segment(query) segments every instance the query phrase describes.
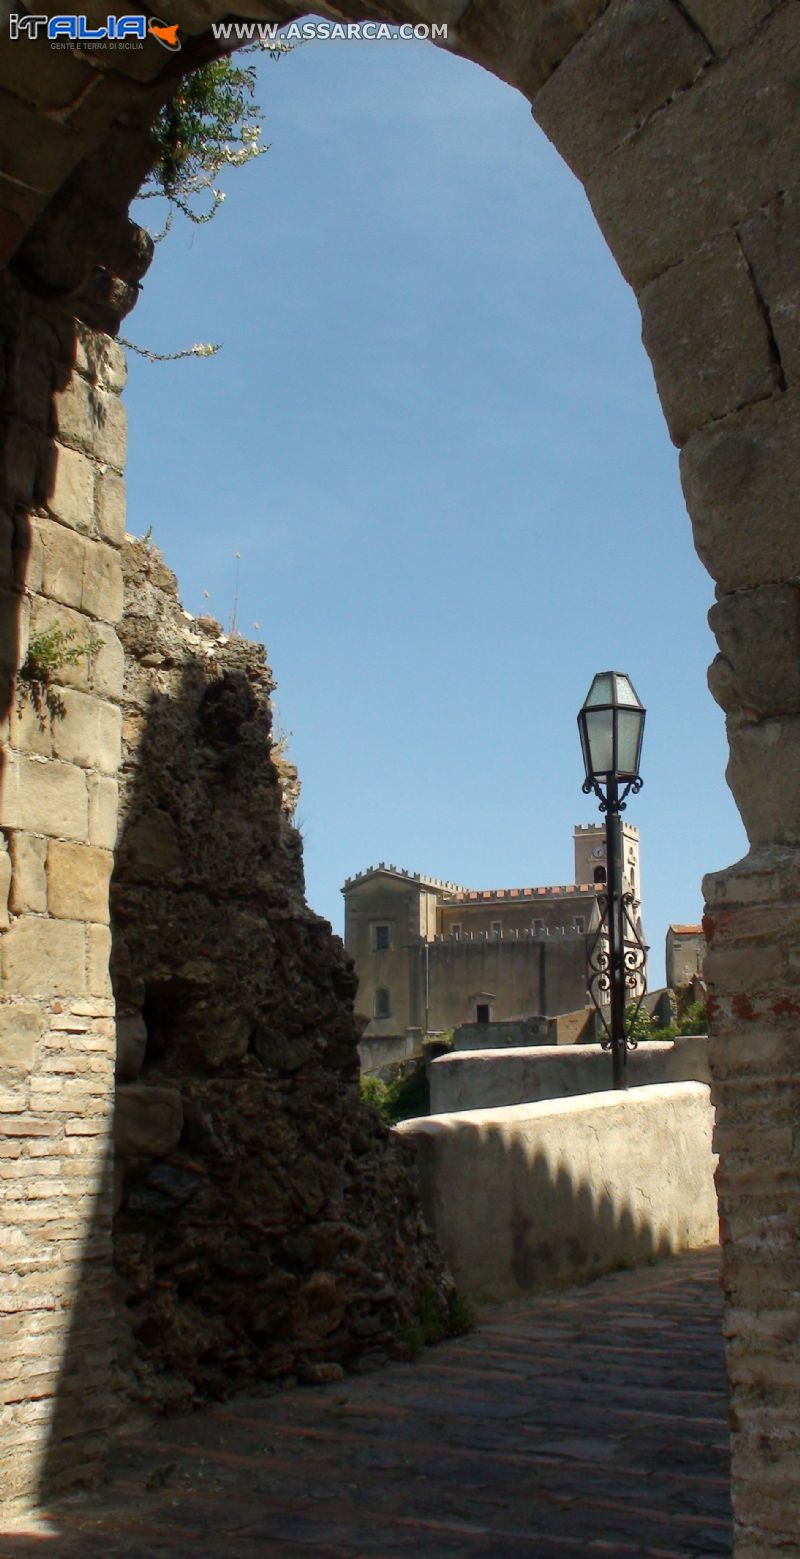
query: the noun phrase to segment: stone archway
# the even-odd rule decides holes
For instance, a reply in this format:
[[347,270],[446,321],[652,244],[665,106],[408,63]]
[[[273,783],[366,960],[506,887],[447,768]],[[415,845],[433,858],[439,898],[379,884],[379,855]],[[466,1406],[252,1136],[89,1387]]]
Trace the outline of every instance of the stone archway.
[[[728,777],[752,846],[744,862],[706,879],[709,978],[714,999],[712,1060],[717,1111],[729,1372],[733,1396],[734,1488],[740,1557],[787,1550],[800,1524],[796,1450],[800,1366],[797,1307],[800,846],[800,599],[800,539],[796,494],[800,449],[800,221],[798,217],[800,17],[796,0],[417,0],[366,6],[348,2],[326,8],[336,18],[448,23],[450,47],[511,83],[530,99],[535,117],[584,184],[601,229],[640,302],[645,341],[680,464],[698,552],[718,586],[711,621],[721,649],[711,669],[711,689],[727,715],[731,754]],[[12,1307],[38,1316],[15,1357],[16,1490],[29,1487],[47,1410],[38,1363],[57,1342],[76,1261],[101,1182],[113,1075],[113,1016],[107,978],[106,888],[114,833],[114,771],[118,756],[120,653],[113,625],[119,616],[124,447],[120,356],[106,337],[132,305],[150,254],[125,212],[147,166],[144,129],[179,74],[216,52],[209,25],[224,5],[176,6],[188,40],[180,56],[164,54],[152,39],[137,55],[53,56],[41,42],[6,43],[3,65],[5,140],[0,202],[7,374],[4,396],[4,665],[11,674],[25,660],[28,625],[89,619],[102,644],[91,675],[76,667],[69,690],[70,717],[55,748],[11,707],[0,820],[10,848],[0,858],[11,919],[2,938],[4,997],[0,1034],[9,1161],[20,1163],[21,1215],[3,1229]],[[102,1327],[108,1245],[102,1194],[90,1252],[97,1301],[86,1339],[95,1344]],[[84,1396],[103,1398],[108,1365],[98,1349],[85,1365]],[[30,1217],[46,1165],[63,1195]],[[288,21],[296,8],[247,0],[246,14]]]

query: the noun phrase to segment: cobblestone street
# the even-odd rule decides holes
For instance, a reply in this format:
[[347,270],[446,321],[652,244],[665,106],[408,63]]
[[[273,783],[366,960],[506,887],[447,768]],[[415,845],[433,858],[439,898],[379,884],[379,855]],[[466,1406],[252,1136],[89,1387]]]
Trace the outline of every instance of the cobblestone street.
[[423,1559],[513,1559],[529,1555],[642,1555],[670,1559],[730,1554],[727,1399],[723,1365],[717,1251],[703,1251],[638,1271],[616,1274],[583,1289],[494,1310],[469,1336],[428,1351],[414,1366],[399,1364],[323,1387],[295,1387],[274,1395],[254,1394],[121,1440],[104,1490],[68,1499],[39,1524],[1,1537],[2,1557],[166,1559],[227,1559],[314,1554],[326,1559],[419,1555]]

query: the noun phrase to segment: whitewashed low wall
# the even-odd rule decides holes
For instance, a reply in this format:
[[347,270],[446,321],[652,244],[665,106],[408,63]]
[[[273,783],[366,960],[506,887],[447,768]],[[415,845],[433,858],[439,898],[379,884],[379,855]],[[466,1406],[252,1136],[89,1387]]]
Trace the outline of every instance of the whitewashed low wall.
[[[482,1109],[606,1091],[612,1084],[611,1056],[598,1045],[538,1046],[453,1053],[437,1058],[430,1066],[431,1114]],[[707,1036],[681,1037],[672,1042],[645,1042],[628,1054],[629,1086],[635,1087],[666,1082],[689,1081],[709,1082]]]
[[583,1281],[619,1266],[629,1266],[717,1241],[718,1227],[712,1146],[713,1111],[708,1086],[690,1081],[509,1107],[427,1117],[404,1122],[395,1129],[416,1147],[423,1207],[461,1290],[480,1299],[505,1300],[528,1292]]
[[361,1074],[367,1076],[380,1074],[388,1069],[421,1053],[421,1047],[418,1039],[413,1035],[406,1034],[401,1036],[372,1036],[361,1039],[358,1048]]

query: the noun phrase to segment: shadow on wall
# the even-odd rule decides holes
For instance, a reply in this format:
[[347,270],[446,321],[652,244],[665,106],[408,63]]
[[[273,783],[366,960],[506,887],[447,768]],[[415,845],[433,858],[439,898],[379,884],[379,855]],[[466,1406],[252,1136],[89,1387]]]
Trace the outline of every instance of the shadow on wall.
[[674,1255],[676,1247],[668,1232],[659,1232],[630,1206],[622,1206],[607,1193],[572,1175],[563,1165],[554,1173],[550,1159],[538,1153],[531,1164],[518,1146],[511,1149],[511,1182],[515,1189],[510,1221],[511,1243],[510,1268],[514,1283],[521,1293],[592,1280],[609,1271],[641,1265]]
[[114,1347],[113,1336],[110,1260],[110,1239],[113,1172],[113,1148],[108,1134],[104,1143],[94,1196],[87,1196],[86,1217],[79,1240],[80,1258],[72,1268],[72,1293],[67,1295],[69,1323],[53,1398],[37,1402],[34,1389],[30,1408],[47,1430],[40,1467],[36,1505],[45,1508],[59,1495],[79,1484],[88,1485],[103,1475],[116,1414],[112,1393]]
[[[241,641],[222,650],[218,629],[190,630],[174,593],[158,632],[151,633],[172,587],[170,571],[139,559],[146,606],[122,625],[133,682],[125,688],[125,813],[112,889],[115,979],[123,1013],[119,1126],[125,1174],[116,1173],[117,1313],[126,1320],[116,1341],[112,1334],[111,1220],[113,1064],[102,872],[114,839],[90,836],[86,801],[96,783],[97,711],[107,714],[120,692],[121,657],[112,617],[93,593],[117,570],[100,493],[118,479],[102,454],[103,438],[121,438],[111,390],[94,382],[93,337],[5,277],[0,298],[6,341],[7,475],[0,533],[4,538],[3,695],[7,711],[30,620],[35,630],[54,625],[103,640],[91,664],[60,667],[53,681],[91,716],[82,754],[58,753],[27,719],[14,723],[3,799],[1,866],[25,840],[38,849],[42,901],[15,907],[5,944],[0,1063],[20,1096],[3,1114],[4,1160],[19,1164],[19,1199],[6,1195],[0,1208],[5,1336],[19,1346],[0,1429],[0,1487],[5,1498],[36,1496],[45,1507],[68,1483],[97,1476],[110,1440],[112,1371],[118,1344],[123,1388],[149,1409],[173,1409],[227,1394],[244,1380],[298,1374],[313,1381],[364,1353],[385,1354],[425,1299],[445,1309],[450,1286],[421,1218],[410,1157],[359,1100],[353,971],[330,927],[304,906],[300,839],[283,814],[285,788],[270,744],[269,673]],[[74,894],[91,862],[91,907],[57,911],[51,891],[51,840],[74,864],[67,885]],[[80,800],[81,826],[63,827],[63,780]],[[29,935],[33,942],[10,968],[8,948]],[[68,941],[76,956],[59,964],[54,951]],[[113,791],[108,756],[99,788]]]
[[186,621],[173,577],[154,548],[140,541],[122,548],[127,604],[120,632],[126,655],[121,820],[112,885],[112,972],[118,1015],[116,1140],[115,1293],[122,1384],[126,1393],[149,1411],[175,1411],[223,1397],[252,1379],[321,1378],[367,1353],[386,1355],[429,1291],[444,1308],[448,1285],[432,1241],[424,1234],[409,1155],[360,1101],[352,964],[328,924],[305,905],[301,839],[291,820],[297,775],[272,745],[271,675],[261,646],[225,636],[211,618]]
[[438,1237],[459,1288],[475,1298],[502,1301],[528,1293],[586,1281],[616,1268],[636,1266],[716,1241],[718,1229],[711,1143],[713,1113],[705,1085],[689,1083],[631,1090],[621,1101],[609,1094],[404,1122],[396,1131],[416,1144],[423,1209]]

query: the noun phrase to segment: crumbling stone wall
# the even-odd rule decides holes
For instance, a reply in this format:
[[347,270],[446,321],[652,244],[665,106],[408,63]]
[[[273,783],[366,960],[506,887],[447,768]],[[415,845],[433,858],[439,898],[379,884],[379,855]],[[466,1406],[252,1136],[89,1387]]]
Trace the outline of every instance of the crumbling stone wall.
[[225,636],[211,618],[191,619],[181,610],[174,577],[148,542],[127,542],[122,552],[126,607],[119,631],[125,651],[120,824],[112,887],[113,979],[118,1011],[117,1178],[114,1250],[123,1389],[148,1406],[171,1407],[226,1394],[244,1380],[296,1374],[312,1379],[377,1350],[396,1349],[423,1303],[446,1312],[448,1286],[418,1208],[412,1157],[360,1102],[352,965],[330,927],[305,906],[301,840],[291,821],[297,774],[273,748],[270,675],[261,646]]
[[[729,780],[749,833],[751,851],[742,865],[708,878],[709,981],[713,999],[711,1058],[718,1114],[729,1366],[732,1381],[737,1559],[791,1551],[800,1523],[797,1447],[800,1404],[796,1244],[800,1217],[796,1100],[800,967],[797,951],[800,843],[798,807],[800,580],[799,177],[800,8],[795,0],[398,0],[373,4],[336,0],[336,17],[448,22],[449,46],[517,87],[586,188],[602,231],[641,304],[645,340],[672,436],[682,449],[681,469],[698,551],[719,589],[711,621],[721,649],[712,671],[712,689],[728,715],[731,750]],[[165,57],[153,41],[142,53],[53,60],[45,44],[22,44],[0,64],[1,109],[6,131],[0,175],[0,249],[33,292],[97,327],[112,331],[132,303],[147,258],[124,214],[148,161],[142,129],[179,74],[215,52],[208,25],[225,7],[188,8],[178,0],[170,16],[182,25],[183,51]],[[43,394],[27,378],[8,391],[9,438],[38,422],[27,397]],[[264,0],[259,14],[280,21],[298,13],[287,2]],[[43,383],[67,361],[54,341],[42,361]],[[30,507],[32,478],[27,474],[12,501]],[[19,601],[6,602],[16,654]]]

